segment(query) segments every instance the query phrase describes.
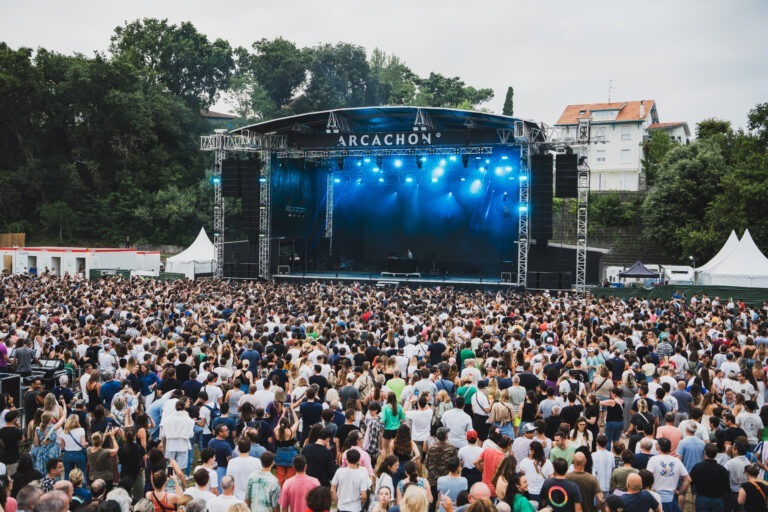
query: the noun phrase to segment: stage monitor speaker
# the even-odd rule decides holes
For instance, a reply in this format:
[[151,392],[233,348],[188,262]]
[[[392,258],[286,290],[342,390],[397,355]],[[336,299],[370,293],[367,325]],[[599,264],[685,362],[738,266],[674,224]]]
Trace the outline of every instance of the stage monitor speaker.
[[552,213],[553,197],[553,159],[551,154],[539,154],[532,157],[531,161],[530,206],[529,229],[530,237],[540,243],[545,243],[553,237],[553,217]]
[[237,159],[225,159],[222,163],[222,167],[221,184],[223,197],[240,197],[241,191],[241,160]]
[[561,154],[557,155],[555,162],[556,175],[555,180],[555,197],[560,198],[574,198],[578,197],[578,172],[577,167],[578,155],[572,153],[570,154]]
[[17,374],[4,373],[0,373],[0,393],[6,393],[11,396],[12,396],[17,407],[21,409],[23,404],[22,400],[23,396],[22,391],[21,377]]

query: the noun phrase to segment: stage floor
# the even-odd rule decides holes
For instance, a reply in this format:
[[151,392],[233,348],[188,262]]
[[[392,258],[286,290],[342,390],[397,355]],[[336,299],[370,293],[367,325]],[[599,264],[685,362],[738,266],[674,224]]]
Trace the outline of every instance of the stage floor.
[[[299,282],[306,281],[339,282],[349,283],[358,282],[383,286],[445,286],[475,288],[486,288],[491,287],[495,288],[514,289],[518,288],[517,283],[502,279],[500,274],[492,275],[431,275],[397,274],[393,275],[387,272],[382,273],[356,272],[352,271],[326,272],[318,271],[314,272],[285,274],[274,274],[273,278],[278,282]],[[504,277],[508,278],[506,272]]]

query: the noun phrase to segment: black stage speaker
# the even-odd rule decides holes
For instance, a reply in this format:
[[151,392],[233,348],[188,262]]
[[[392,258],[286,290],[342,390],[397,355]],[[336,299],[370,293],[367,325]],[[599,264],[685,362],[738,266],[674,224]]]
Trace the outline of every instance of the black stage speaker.
[[223,276],[226,278],[243,279],[258,279],[258,247],[256,239],[249,241],[225,242],[224,247],[224,257]]
[[223,197],[240,197],[241,191],[241,160],[237,159],[225,159],[222,163],[222,167],[221,184]]
[[558,154],[555,161],[556,176],[555,187],[555,197],[560,198],[578,198],[578,174],[577,167],[578,155],[572,153],[570,154]]
[[552,238],[553,234],[552,206],[553,202],[553,159],[551,154],[539,154],[532,157],[531,161],[530,208],[529,227],[530,237],[540,243],[545,243]]
[[19,374],[0,373],[0,393],[6,393],[13,397],[14,403],[18,409],[22,409],[22,389],[21,378]]
[[260,192],[259,171],[257,166],[248,165],[242,167],[241,180],[241,194],[243,222],[242,229],[249,239],[253,241],[258,240],[259,230],[260,206]]

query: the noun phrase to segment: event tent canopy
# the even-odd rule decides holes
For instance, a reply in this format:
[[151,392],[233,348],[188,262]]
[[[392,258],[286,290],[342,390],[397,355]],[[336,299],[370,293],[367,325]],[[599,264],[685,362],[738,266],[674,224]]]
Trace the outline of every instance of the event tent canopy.
[[211,273],[215,253],[213,244],[208,237],[204,228],[201,228],[196,240],[186,249],[180,253],[167,259],[166,264],[166,272],[184,273],[187,278],[194,279],[195,275],[199,273]]
[[620,278],[659,278],[659,273],[651,271],[646,267],[639,261],[636,261],[634,265],[628,269],[618,274]]
[[730,236],[717,254],[705,264],[700,266],[696,270],[696,272],[706,272],[713,268],[729,256],[739,244],[739,240],[734,230],[732,230]]
[[747,229],[738,244],[727,256],[705,271],[701,273],[700,284],[720,286],[738,286],[758,288],[768,288],[768,259],[756,245]]

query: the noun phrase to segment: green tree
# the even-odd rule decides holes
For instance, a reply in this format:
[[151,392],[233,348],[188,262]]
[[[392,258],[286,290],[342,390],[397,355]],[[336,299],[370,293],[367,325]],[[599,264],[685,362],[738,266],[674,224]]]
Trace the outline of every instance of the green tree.
[[696,132],[696,137],[699,139],[706,139],[716,135],[729,136],[732,134],[732,128],[730,122],[714,118],[709,118],[697,123]]
[[340,43],[336,45],[326,44],[313,48],[309,51],[310,59],[309,69],[310,77],[304,96],[298,99],[294,104],[294,110],[298,113],[346,107],[356,107],[365,105],[368,96],[367,88],[370,70],[365,51],[362,47],[346,43]]
[[458,77],[449,78],[437,73],[431,73],[428,77],[417,81],[419,88],[416,98],[416,103],[421,105],[445,108],[457,108],[462,107],[474,109],[480,104],[493,99],[493,89],[476,89],[472,86],[468,86]]
[[764,146],[768,146],[768,103],[762,103],[757,105],[752,109],[750,111],[748,115],[748,129],[754,132],[757,138],[761,141]]
[[370,69],[370,75],[368,88],[370,103],[376,105],[380,104],[393,105],[409,105],[413,103],[416,91],[416,75],[395,55],[386,53],[376,47],[372,53],[369,61]]
[[514,116],[514,91],[513,87],[509,86],[506,95],[504,103],[503,110],[502,114],[506,116]]
[[704,139],[689,145],[675,148],[668,153],[665,161],[659,166],[656,184],[649,192],[642,206],[642,215],[645,235],[656,243],[665,245],[682,257],[688,231],[706,229],[703,212],[720,191],[720,178],[726,171],[725,160],[716,141]]
[[281,108],[292,100],[295,94],[306,82],[309,57],[308,52],[297,47],[294,43],[280,37],[273,40],[261,39],[252,45],[256,53],[250,57],[250,68],[256,81],[277,109]]
[[234,66],[232,50],[228,42],[220,38],[211,42],[189,22],[183,22],[179,25],[170,25],[166,19],[145,18],[115,28],[111,41],[110,51],[117,56],[126,56],[135,67],[149,71],[149,78],[164,84],[170,92],[185,99],[191,105],[205,108],[215,103],[221,91],[226,89]]
[[65,229],[69,230],[77,221],[79,217],[77,213],[66,203],[62,201],[55,201],[57,202],[43,204],[40,208],[40,218],[43,226],[49,229],[54,229],[58,231],[59,240],[63,242]]
[[646,180],[646,185],[651,186],[655,183],[659,167],[663,162],[667,154],[670,150],[678,145],[676,141],[672,141],[667,133],[662,130],[652,130],[649,139],[643,145],[643,154],[642,165]]

